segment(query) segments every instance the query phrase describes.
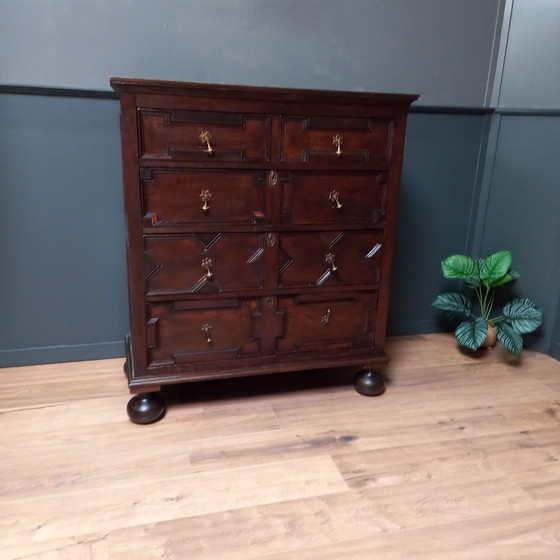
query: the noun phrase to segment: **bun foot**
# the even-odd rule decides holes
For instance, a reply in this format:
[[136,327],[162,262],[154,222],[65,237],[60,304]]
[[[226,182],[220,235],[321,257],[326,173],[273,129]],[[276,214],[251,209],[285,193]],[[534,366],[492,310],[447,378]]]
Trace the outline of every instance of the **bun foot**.
[[138,424],[148,424],[158,420],[165,414],[165,405],[163,400],[158,393],[141,393],[131,398],[127,405],[127,412],[131,421]]
[[363,370],[354,376],[354,386],[356,391],[361,394],[367,396],[377,396],[381,394],[385,391],[385,380],[382,374],[374,370]]

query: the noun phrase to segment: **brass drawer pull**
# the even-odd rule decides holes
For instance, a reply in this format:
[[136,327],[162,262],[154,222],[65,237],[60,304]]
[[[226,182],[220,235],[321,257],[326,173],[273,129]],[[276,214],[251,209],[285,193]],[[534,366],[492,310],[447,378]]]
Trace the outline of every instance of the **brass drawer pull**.
[[325,262],[331,267],[331,271],[333,272],[337,271],[337,268],[335,264],[335,255],[332,253],[328,253],[325,257]]
[[333,208],[340,210],[343,206],[339,199],[340,195],[336,190],[334,190],[329,193],[329,200],[334,204]]
[[209,344],[212,342],[211,333],[213,326],[207,323],[202,325],[201,332],[205,333],[206,338],[206,342]]
[[336,154],[339,158],[342,154],[341,150],[342,138],[342,137],[338,134],[333,137],[333,141],[331,142],[337,147]]
[[211,270],[212,264],[212,260],[209,258],[204,258],[201,263],[202,267],[206,269],[206,277],[208,278],[212,278],[213,274]]
[[330,323],[331,310],[332,309],[328,308],[325,315],[321,317],[321,324],[325,325]]
[[212,137],[209,131],[202,131],[199,137],[202,143],[207,143],[207,149],[203,150],[210,156],[214,155],[213,154],[213,149],[209,141],[213,138]]
[[210,208],[209,201],[212,196],[211,192],[208,190],[204,190],[200,193],[200,197],[203,203],[202,210],[207,213]]

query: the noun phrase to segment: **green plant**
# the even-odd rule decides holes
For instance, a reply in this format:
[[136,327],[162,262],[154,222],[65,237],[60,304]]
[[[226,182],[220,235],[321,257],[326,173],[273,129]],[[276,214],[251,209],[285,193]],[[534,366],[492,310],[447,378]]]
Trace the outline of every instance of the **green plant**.
[[[499,315],[493,316],[495,289],[518,278],[519,274],[511,270],[512,256],[511,251],[501,251],[483,258],[476,259],[465,255],[453,255],[442,261],[442,271],[445,278],[463,280],[472,291],[470,298],[459,292],[449,292],[439,295],[431,305],[446,312],[450,319],[461,321],[455,332],[459,344],[473,350],[480,348],[485,342],[489,327],[497,327],[497,339],[512,353],[517,356],[521,354],[523,346],[522,335],[536,330],[542,323],[543,318],[542,311],[529,299],[515,299],[506,304]],[[473,314],[473,302],[475,296],[478,303],[480,316]]]

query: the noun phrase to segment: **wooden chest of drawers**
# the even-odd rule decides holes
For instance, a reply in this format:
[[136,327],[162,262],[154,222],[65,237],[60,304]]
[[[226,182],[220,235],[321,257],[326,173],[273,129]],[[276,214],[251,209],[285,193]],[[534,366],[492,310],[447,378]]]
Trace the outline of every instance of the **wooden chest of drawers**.
[[354,385],[361,394],[380,394],[385,386],[379,370],[389,361],[384,351],[392,255],[406,120],[409,105],[417,96],[214,85],[113,78],[110,83],[120,96],[125,210],[128,234],[127,245],[131,329],[125,366],[133,396],[127,408],[133,422],[153,422],[163,414],[164,406],[158,392],[163,385],[230,377],[343,366],[358,366]]

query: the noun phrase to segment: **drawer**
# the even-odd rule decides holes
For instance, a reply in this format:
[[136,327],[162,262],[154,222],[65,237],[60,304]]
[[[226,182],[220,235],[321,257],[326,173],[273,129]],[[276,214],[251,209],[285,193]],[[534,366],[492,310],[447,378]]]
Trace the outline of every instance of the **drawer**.
[[291,173],[288,180],[282,183],[281,198],[281,223],[305,224],[324,223],[348,223],[363,222],[376,223],[385,221],[386,200],[389,174],[384,172],[363,174],[308,173]]
[[377,301],[377,291],[343,294],[335,293],[316,295],[300,295],[293,297],[278,297],[277,310],[282,328],[281,336],[277,337],[276,349],[277,353],[299,353],[307,351],[319,351],[324,355],[336,353],[339,357],[341,351],[362,348],[373,347]]
[[282,288],[368,284],[377,284],[380,280],[381,260],[383,235],[381,230],[371,232],[326,232],[286,233],[279,235],[279,272],[278,285]]
[[202,234],[160,235],[146,236],[144,258],[146,291],[148,295],[156,295],[176,293],[216,293],[235,290],[258,289],[263,287],[264,267],[264,245],[263,236],[258,234]]
[[148,305],[147,313],[146,334],[149,366],[180,364],[192,364],[260,355],[260,340],[256,337],[260,328],[261,312],[261,299],[222,299],[166,302]]
[[262,115],[191,110],[154,110],[140,109],[138,114],[140,143],[140,159],[145,160],[157,159],[208,163],[219,162],[268,162],[270,158],[270,115]]
[[196,171],[158,170],[145,168],[141,170],[142,208],[145,226],[184,226],[194,224],[220,224],[224,225],[257,223],[264,221],[265,209],[265,172],[215,172],[200,170]]
[[282,117],[281,160],[286,163],[317,164],[333,168],[372,167],[387,168],[390,163],[394,124],[390,118],[303,117]]

